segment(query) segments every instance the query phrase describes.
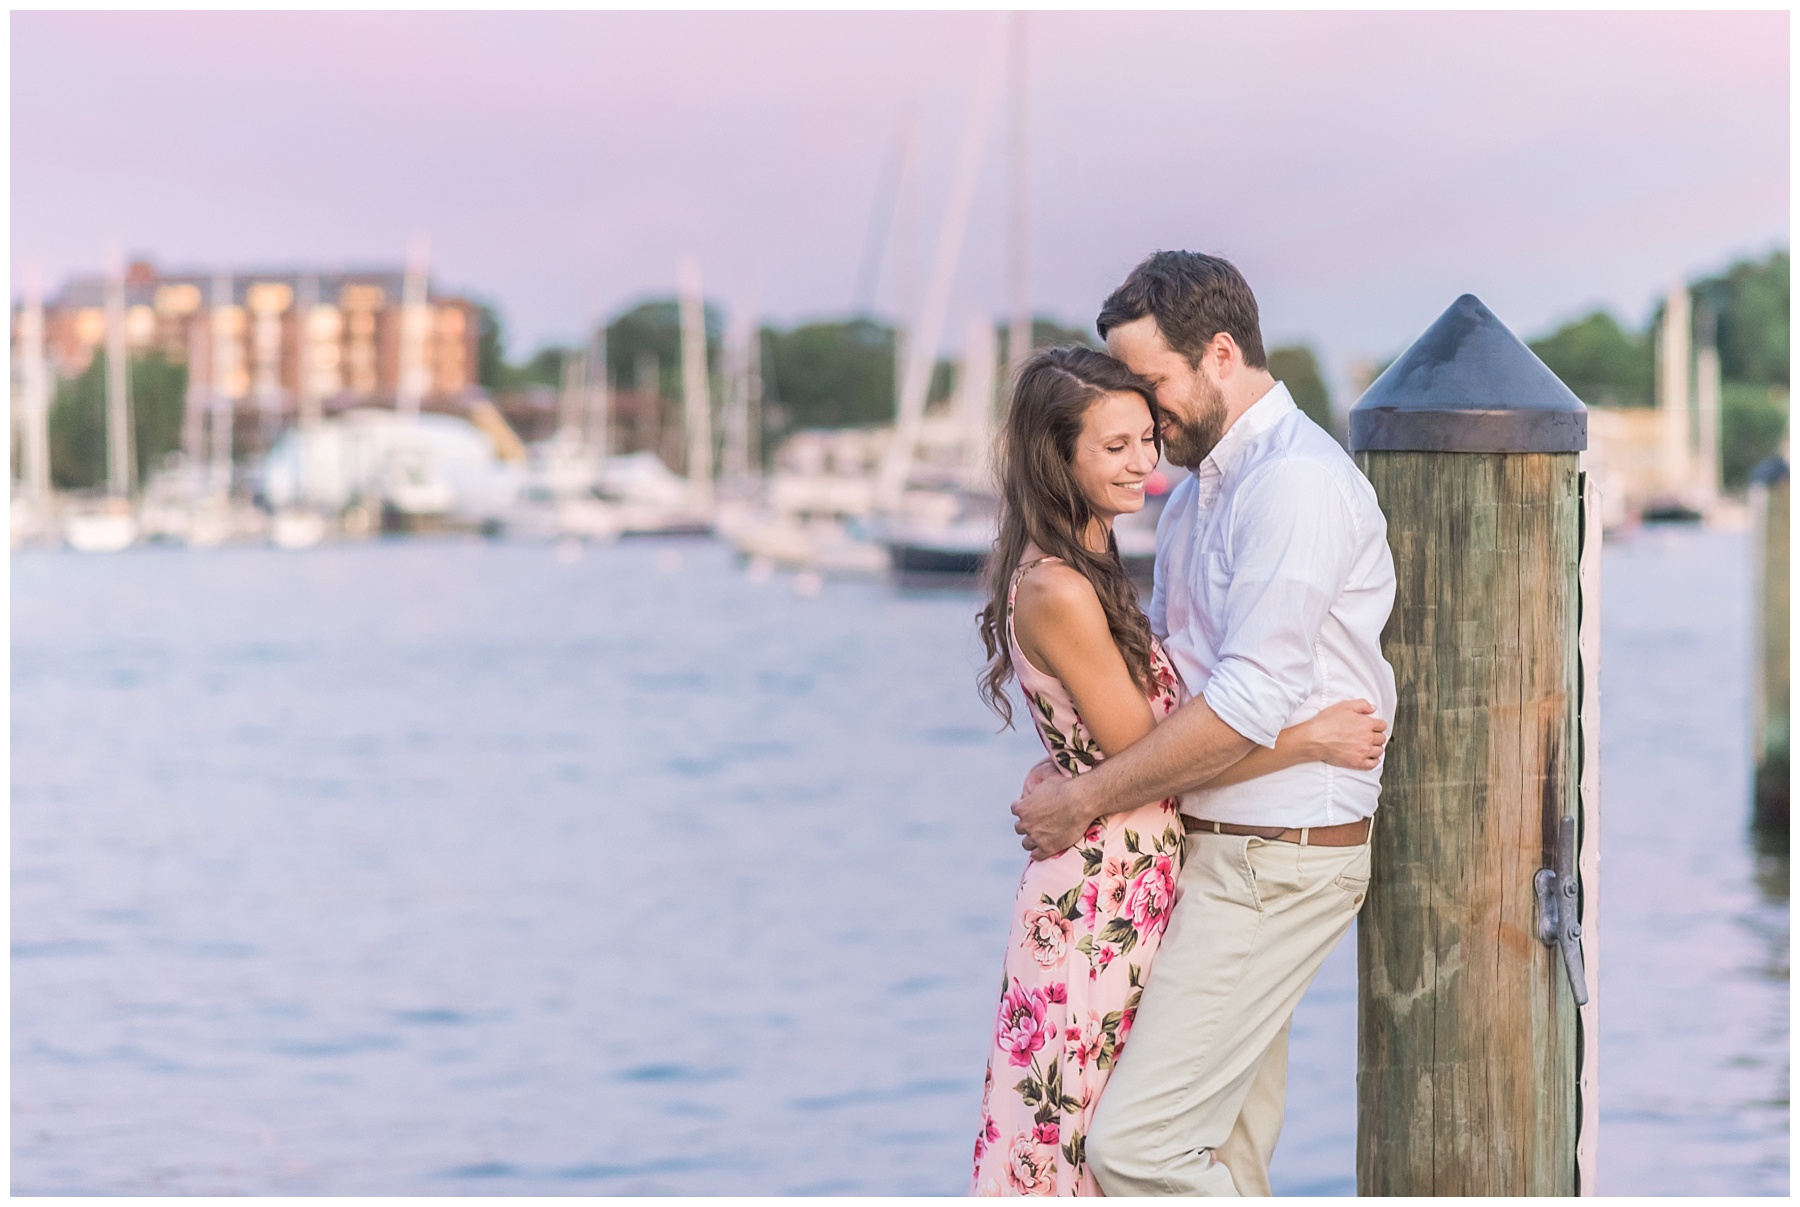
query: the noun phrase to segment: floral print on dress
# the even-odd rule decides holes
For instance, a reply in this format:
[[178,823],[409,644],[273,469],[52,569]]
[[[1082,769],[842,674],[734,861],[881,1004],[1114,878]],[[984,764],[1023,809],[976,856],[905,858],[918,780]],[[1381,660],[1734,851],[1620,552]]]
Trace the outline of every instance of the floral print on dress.
[[[971,1192],[984,1195],[1097,1195],[1101,1192],[1086,1162],[1085,1136],[1101,1091],[1128,1040],[1143,986],[1176,900],[1184,830],[1172,799],[1096,821],[1074,847],[1050,859],[1028,862],[1016,897],[975,1143]],[[1019,567],[1008,596],[1007,631],[1013,666],[1045,748],[1063,775],[1083,774],[1104,758],[1060,682],[1030,665],[1012,632],[1012,604],[1022,575],[1048,558]],[[1159,722],[1185,698],[1178,678],[1160,646],[1154,646],[1150,703]]]

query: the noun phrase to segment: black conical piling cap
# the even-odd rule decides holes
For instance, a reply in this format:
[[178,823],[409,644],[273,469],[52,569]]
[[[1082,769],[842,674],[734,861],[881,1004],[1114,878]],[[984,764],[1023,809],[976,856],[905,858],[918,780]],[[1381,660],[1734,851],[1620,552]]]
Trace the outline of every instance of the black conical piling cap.
[[1502,453],[1576,453],[1587,447],[1587,412],[1583,404],[1553,372],[1471,293],[1459,297],[1368,389],[1350,411],[1350,446],[1354,450]]

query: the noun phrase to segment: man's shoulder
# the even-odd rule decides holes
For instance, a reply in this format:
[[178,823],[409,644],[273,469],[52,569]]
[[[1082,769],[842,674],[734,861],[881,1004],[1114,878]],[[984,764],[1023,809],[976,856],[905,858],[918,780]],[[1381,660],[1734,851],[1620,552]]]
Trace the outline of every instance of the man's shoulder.
[[1328,485],[1354,507],[1376,504],[1372,487],[1343,446],[1305,414],[1296,410],[1268,433],[1246,466],[1241,488],[1288,490],[1313,485],[1322,488]]

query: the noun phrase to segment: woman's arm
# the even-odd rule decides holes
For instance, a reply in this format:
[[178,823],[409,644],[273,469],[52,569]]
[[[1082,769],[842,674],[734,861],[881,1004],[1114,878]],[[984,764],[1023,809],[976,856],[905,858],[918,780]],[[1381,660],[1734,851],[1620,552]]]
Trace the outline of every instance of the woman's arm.
[[1155,717],[1143,690],[1135,683],[1115,642],[1094,589],[1083,574],[1065,565],[1052,563],[1033,570],[1021,581],[1015,599],[1015,633],[1019,646],[1033,665],[1058,679],[1070,693],[1088,731],[1106,755],[1112,757],[1153,730]]
[[[1048,564],[1029,573],[1019,586],[1015,601],[1015,634],[1022,652],[1033,664],[1061,681],[1072,697],[1089,733],[1110,758],[1151,732],[1157,724],[1149,702],[1132,677],[1113,638],[1097,596],[1085,576],[1062,564]],[[1320,761],[1347,768],[1370,769],[1378,765],[1385,743],[1387,726],[1367,700],[1351,700],[1332,705],[1309,720],[1282,730],[1273,749],[1254,746],[1248,754],[1204,783],[1209,788],[1239,783],[1305,762]]]
[[1206,782],[1204,787],[1218,787],[1245,782],[1304,762],[1325,762],[1336,766],[1364,770],[1373,769],[1379,763],[1386,741],[1386,722],[1374,714],[1374,705],[1359,699],[1335,703],[1307,721],[1281,730],[1274,748],[1255,747],[1250,753]]

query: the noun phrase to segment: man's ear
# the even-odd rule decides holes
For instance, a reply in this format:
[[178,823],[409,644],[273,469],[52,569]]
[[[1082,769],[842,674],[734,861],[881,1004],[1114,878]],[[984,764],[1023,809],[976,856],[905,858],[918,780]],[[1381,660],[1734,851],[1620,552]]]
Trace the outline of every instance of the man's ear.
[[1210,364],[1221,381],[1227,379],[1242,362],[1241,352],[1230,333],[1222,331],[1217,333],[1207,345],[1205,359]]

